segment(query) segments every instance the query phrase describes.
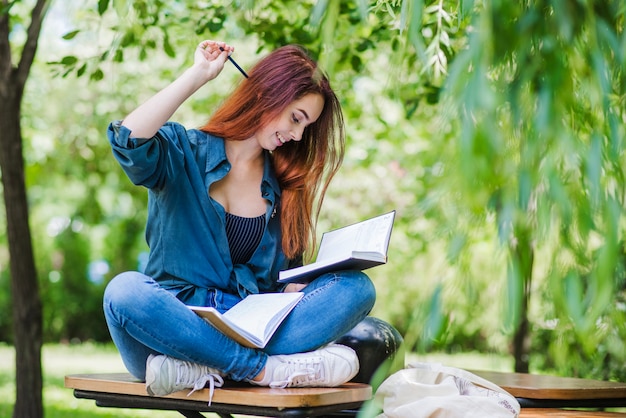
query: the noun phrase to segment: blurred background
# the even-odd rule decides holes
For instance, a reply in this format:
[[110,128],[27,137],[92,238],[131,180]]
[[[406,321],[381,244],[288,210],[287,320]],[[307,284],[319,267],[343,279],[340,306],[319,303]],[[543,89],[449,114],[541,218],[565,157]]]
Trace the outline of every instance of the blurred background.
[[[148,192],[131,184],[113,158],[105,134],[107,125],[168,84],[192,62],[193,50],[202,39],[221,39],[235,46],[233,57],[245,70],[273,48],[294,42],[308,48],[328,74],[344,109],[348,140],[346,158],[325,199],[318,228],[320,232],[392,210],[397,211],[387,265],[368,270],[377,287],[378,299],[372,314],[394,325],[405,338],[406,350],[414,356],[463,354],[497,356],[508,369],[604,379],[626,380],[625,272],[626,262],[623,243],[625,190],[626,63],[625,4],[617,0],[542,0],[523,2],[456,0],[181,1],[167,0],[75,2],[58,0],[47,5],[36,52],[19,106],[20,137],[4,132],[2,148],[21,142],[35,281],[25,282],[9,267],[29,260],[28,250],[12,250],[8,232],[14,225],[5,211],[0,211],[0,305],[6,313],[0,316],[1,382],[7,393],[13,393],[15,330],[38,319],[20,315],[16,289],[41,306],[42,343],[51,351],[80,346],[110,354],[111,343],[101,310],[102,292],[108,281],[122,270],[142,270],[148,250],[143,236]],[[36,1],[4,3],[0,13],[3,59],[16,69],[32,38],[27,34]],[[224,97],[242,80],[242,75],[228,62],[218,81],[202,88],[171,118],[189,127],[201,126]],[[3,158],[3,189],[14,177],[8,178],[10,158]],[[11,88],[12,78],[2,77],[0,89]],[[12,409],[12,394],[1,408]],[[6,208],[14,201],[4,193]]]

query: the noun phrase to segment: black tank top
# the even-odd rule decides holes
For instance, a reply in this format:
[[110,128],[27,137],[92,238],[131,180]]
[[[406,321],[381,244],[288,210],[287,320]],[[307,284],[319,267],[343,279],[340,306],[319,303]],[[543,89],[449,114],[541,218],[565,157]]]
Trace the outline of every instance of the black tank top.
[[226,233],[233,264],[242,264],[248,262],[259,244],[264,233],[265,215],[261,215],[257,217],[249,218],[226,213]]

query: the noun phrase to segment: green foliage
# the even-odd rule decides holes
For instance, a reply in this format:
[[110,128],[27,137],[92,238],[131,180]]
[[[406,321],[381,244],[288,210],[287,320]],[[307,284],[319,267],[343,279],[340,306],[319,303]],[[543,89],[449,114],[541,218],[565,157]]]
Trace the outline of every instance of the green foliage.
[[[624,29],[626,6],[616,0],[506,2],[378,0],[236,1],[228,6],[216,0],[202,2],[100,0],[84,7],[64,5],[72,13],[56,43],[40,48],[40,61],[27,91],[24,108],[27,171],[37,258],[45,300],[47,338],[106,338],[97,309],[103,284],[120,270],[135,269],[143,251],[146,192],[130,184],[112,158],[104,134],[108,121],[121,117],[176,76],[190,62],[192,50],[202,38],[224,39],[236,46],[236,59],[245,68],[267,51],[289,42],[305,45],[329,74],[343,104],[349,140],[344,166],[328,192],[319,226],[320,231],[396,208],[398,215],[392,238],[389,265],[369,271],[379,291],[374,314],[392,322],[405,336],[410,349],[427,350],[506,352],[528,302],[532,367],[561,373],[623,379],[625,357],[623,211],[625,195],[624,170],[626,36]],[[202,90],[174,116],[189,126],[198,126],[242,76],[226,69],[219,84]],[[87,280],[87,266],[101,259],[110,265],[100,284]],[[87,334],[81,321],[96,323],[99,331]],[[9,338],[0,319],[0,340]],[[5,255],[0,253],[3,278],[6,272]],[[4,300],[9,285],[0,288],[0,301]],[[70,296],[84,306],[68,303]]]
[[[501,241],[510,249],[509,302],[512,309],[507,312],[507,323],[513,328],[520,320],[522,300],[531,293],[534,279],[547,279],[539,286],[547,286],[556,308],[553,313],[562,325],[569,324],[586,355],[592,355],[608,334],[597,330],[598,322],[621,315],[620,309],[615,310],[616,272],[623,249],[620,244],[623,201],[623,148],[624,126],[615,122],[625,117],[624,108],[608,97],[624,97],[622,57],[610,47],[624,34],[624,6],[617,2],[605,2],[599,7],[594,2],[572,3],[571,7],[557,10],[552,3],[539,1],[528,4],[495,3],[474,17],[474,26],[481,29],[469,36],[468,48],[452,63],[447,83],[446,99],[454,110],[449,121],[458,124],[460,136],[453,158],[461,163],[460,187],[452,189],[462,201],[471,202],[478,208],[488,208],[496,216]],[[552,261],[546,266],[538,266],[532,261],[539,252]],[[567,355],[558,360],[571,360]]]
[[[92,400],[75,398],[72,390],[64,388],[64,376],[71,374],[124,372],[125,370],[116,348],[111,344],[106,345],[102,344],[83,343],[78,345],[56,344],[48,344],[43,347],[44,383],[44,409],[46,418],[92,418],[97,417],[118,418],[125,417],[134,418],[159,416],[158,417],[180,418],[182,415],[176,411],[160,411],[124,408],[113,408],[99,407]],[[15,355],[14,347],[0,344],[0,358],[7,361],[0,362],[0,417],[10,417],[13,406],[12,401],[15,391],[15,375],[12,361]],[[463,367],[468,364],[474,365],[479,369],[507,370],[509,361],[504,358],[471,353],[452,356],[433,356],[432,361]],[[372,405],[373,414],[377,412],[376,405]]]
[[[109,418],[129,417],[134,418],[155,416],[155,411],[125,408],[103,408],[96,405],[93,401],[75,398],[72,390],[64,388],[64,376],[71,374],[124,372],[125,370],[118,352],[112,344],[102,344],[84,343],[80,344],[44,345],[43,350],[42,361],[44,372],[43,376],[44,412],[46,418],[92,418],[96,417]],[[3,360],[0,364],[0,417],[11,417],[14,409],[15,389],[15,371],[14,367],[15,349],[11,346],[0,344],[0,356]],[[181,416],[177,411],[159,411],[158,416],[174,418]]]

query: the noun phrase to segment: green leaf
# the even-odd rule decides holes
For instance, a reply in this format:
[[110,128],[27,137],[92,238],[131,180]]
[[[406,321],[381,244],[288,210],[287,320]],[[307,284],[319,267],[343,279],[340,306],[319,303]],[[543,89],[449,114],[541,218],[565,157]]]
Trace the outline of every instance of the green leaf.
[[[441,297],[443,288],[442,284],[438,284],[429,302],[428,315],[421,340],[421,344],[430,344],[441,336],[444,329],[445,322],[445,316],[442,307],[442,299]],[[428,347],[420,347],[425,350]]]
[[361,58],[357,55],[353,55],[351,58],[351,66],[355,72],[359,73],[362,69],[363,65]]
[[565,301],[567,310],[575,325],[580,328],[585,328],[583,296],[583,288],[580,276],[571,270],[564,279],[564,285]]
[[75,30],[70,32],[69,32],[62,36],[63,39],[66,40],[70,40],[74,38],[80,31],[81,30]]
[[134,43],[135,41],[135,34],[131,31],[124,33],[120,42],[120,47],[127,47]]
[[467,237],[464,233],[459,233],[454,236],[449,244],[448,243],[447,259],[451,261],[451,262],[455,262],[458,258],[461,253],[467,242]]
[[166,32],[163,43],[164,50],[167,55],[172,58],[176,56],[175,51],[170,42],[168,34]]
[[361,21],[366,21],[368,16],[368,1],[366,0],[358,0],[357,5]]
[[77,57],[73,56],[66,56],[62,58],[61,63],[62,65],[69,66],[75,65],[78,61]]
[[116,12],[119,17],[123,17],[127,16],[131,8],[132,2],[128,2],[125,0],[112,0],[113,2],[113,6]]
[[109,0],[99,0],[98,3],[98,14],[101,16],[105,13],[108,8],[109,4]]
[[598,204],[602,191],[601,181],[602,171],[602,140],[596,133],[591,140],[590,148],[587,154],[586,163],[586,169],[591,200],[594,205]]
[[223,20],[215,18],[214,18],[207,22],[207,27],[211,33],[216,33],[220,31],[223,28],[224,22]]
[[521,319],[522,309],[522,301],[524,297],[524,281],[518,265],[514,262],[509,262],[507,269],[507,276],[506,297],[504,301],[504,307],[505,311],[503,324],[506,330],[507,331],[512,332],[516,330]]
[[527,210],[529,205],[532,191],[532,178],[530,172],[526,169],[520,170],[518,182],[519,182],[518,189],[519,208],[524,211]]
[[98,68],[91,74],[90,79],[90,80],[95,81],[99,81],[103,79],[104,78],[104,74],[102,70],[99,68]]
[[8,14],[10,10],[18,1],[11,1],[7,3],[9,4],[3,3],[2,6],[0,8],[0,16],[3,15]]
[[410,3],[410,19],[408,23],[408,38],[410,42],[418,53],[419,55],[424,49],[422,40],[420,34],[422,27],[423,7],[424,5],[422,0],[405,0],[403,3],[403,9],[404,7],[404,3]]
[[474,5],[474,0],[460,0],[460,8],[459,19],[462,19],[469,15],[470,11],[471,12]]
[[85,72],[87,68],[87,64],[85,62],[77,71],[77,77],[81,77]]
[[320,24],[327,9],[329,0],[318,0],[318,1],[313,8],[310,15],[310,23],[312,27],[318,28]]

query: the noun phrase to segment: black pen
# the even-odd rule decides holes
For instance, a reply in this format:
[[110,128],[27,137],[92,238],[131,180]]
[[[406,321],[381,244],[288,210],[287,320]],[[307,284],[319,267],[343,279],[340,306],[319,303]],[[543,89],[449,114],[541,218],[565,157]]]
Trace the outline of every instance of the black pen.
[[[248,76],[244,70],[231,58],[230,53],[228,56],[228,59],[247,79],[248,77]],[[225,50],[221,47],[218,48],[222,51],[224,51]]]

